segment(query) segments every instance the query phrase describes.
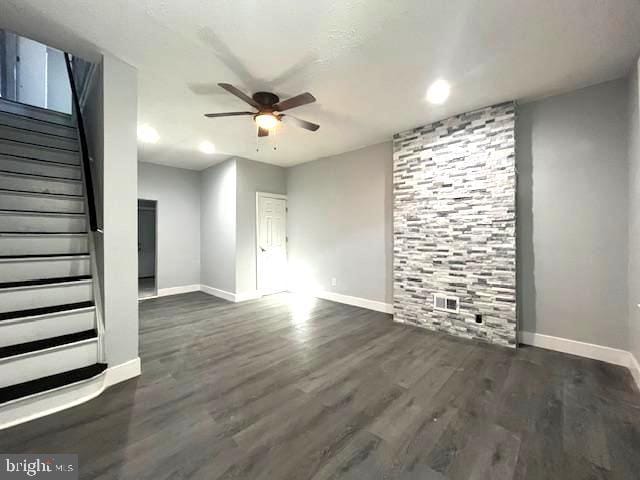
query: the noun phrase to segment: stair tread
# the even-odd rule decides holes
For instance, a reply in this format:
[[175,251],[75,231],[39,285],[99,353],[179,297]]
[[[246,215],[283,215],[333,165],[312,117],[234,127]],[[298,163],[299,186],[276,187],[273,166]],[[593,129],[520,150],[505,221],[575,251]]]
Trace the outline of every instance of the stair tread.
[[26,196],[49,197],[59,197],[63,198],[67,197],[72,200],[78,200],[84,197],[81,195],[74,195],[59,193],[53,193],[30,191],[16,190],[4,188],[0,188],[0,194],[10,194],[20,196]]
[[0,105],[4,104],[16,106],[17,107],[23,109],[23,112],[17,113],[10,111],[4,110],[0,106],[0,114],[10,114],[21,117],[37,120],[62,126],[66,126],[70,128],[74,128],[74,126],[67,123],[61,123],[52,121],[44,120],[28,115],[28,111],[40,112],[51,117],[57,116],[66,121],[71,121],[72,123],[73,118],[71,114],[24,103],[4,98],[0,98]]
[[46,179],[59,180],[68,180],[80,182],[82,180],[80,179],[67,177],[63,177],[51,175],[46,175],[39,173],[20,172],[16,171],[0,169],[0,173],[7,174],[14,174],[25,176],[34,177],[38,177]]
[[59,284],[70,283],[83,280],[88,280],[92,278],[91,275],[80,275],[76,276],[57,277],[40,279],[22,281],[14,282],[6,282],[0,283],[0,289],[13,288],[19,287],[34,286],[50,285]]
[[59,162],[52,160],[47,160],[36,158],[6,153],[0,153],[0,160],[4,159],[24,161],[27,162],[35,162],[43,164],[51,164],[56,167],[60,166],[65,167],[80,168],[80,164],[72,164],[63,162]]
[[10,231],[0,231],[0,236],[7,235],[14,236],[18,235],[19,236],[33,236],[40,235],[44,236],[49,235],[87,235],[88,232],[32,232]]
[[21,318],[40,316],[49,314],[65,312],[70,312],[77,310],[95,306],[94,301],[84,301],[86,302],[81,302],[57,305],[53,306],[16,311],[0,313],[0,321]]
[[94,329],[84,331],[55,337],[53,337],[4,347],[0,348],[0,359],[4,359],[15,356],[44,350],[55,347],[71,344],[85,340],[97,338],[97,331]]
[[104,372],[108,368],[106,364],[97,363],[92,365],[41,378],[18,384],[2,388],[0,388],[0,404],[37,394],[82,381],[90,379]]
[[78,257],[89,257],[89,251],[84,253],[67,253],[45,254],[35,254],[13,255],[0,255],[0,260],[11,259],[28,259],[51,258]]
[[35,174],[19,172],[12,172],[0,170],[0,175],[20,176],[23,177],[33,177],[40,178],[44,180],[52,180],[57,181],[62,180],[66,182],[70,182],[79,183],[83,181],[80,179],[73,179],[57,177],[48,176],[39,174]]
[[68,212],[46,211],[30,210],[8,209],[0,209],[0,214],[28,214],[39,215],[41,214],[55,216],[63,216],[80,217],[85,216],[85,212]]
[[0,128],[16,130],[23,132],[26,132],[44,136],[45,137],[55,137],[55,139],[62,139],[67,140],[73,142],[77,142],[77,138],[71,138],[63,135],[59,135],[55,134],[32,129],[30,128],[26,128],[14,125],[5,124],[2,120],[2,116],[0,116]]
[[73,149],[56,146],[46,145],[36,143],[4,138],[5,137],[0,137],[0,144],[8,144],[6,143],[14,144],[17,146],[24,146],[28,148],[34,147],[39,149],[52,150],[69,153],[78,154],[80,150],[76,149]]

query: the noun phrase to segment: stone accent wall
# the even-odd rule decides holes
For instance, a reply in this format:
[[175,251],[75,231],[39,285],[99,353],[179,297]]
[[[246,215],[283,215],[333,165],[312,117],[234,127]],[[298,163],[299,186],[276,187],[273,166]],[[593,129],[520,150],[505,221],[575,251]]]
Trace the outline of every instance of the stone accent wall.
[[[394,237],[394,320],[465,337],[516,347],[516,251],[515,220],[516,179],[515,156],[515,105],[511,102],[478,110],[394,135],[394,165],[393,169],[394,195],[393,219]],[[459,297],[460,303],[459,313],[449,313],[433,309],[433,296],[436,292]],[[476,323],[476,314],[482,314],[483,324]]]

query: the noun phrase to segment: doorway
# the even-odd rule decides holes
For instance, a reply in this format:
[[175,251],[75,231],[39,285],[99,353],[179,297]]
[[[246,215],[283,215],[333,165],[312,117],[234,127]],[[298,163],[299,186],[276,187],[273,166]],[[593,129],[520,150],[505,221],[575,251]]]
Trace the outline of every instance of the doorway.
[[157,201],[153,200],[138,199],[138,287],[139,289],[138,298],[147,298],[157,296]]
[[287,199],[285,195],[256,192],[256,242],[257,289],[261,296],[281,292],[287,290],[288,275],[287,270],[287,249],[286,226]]

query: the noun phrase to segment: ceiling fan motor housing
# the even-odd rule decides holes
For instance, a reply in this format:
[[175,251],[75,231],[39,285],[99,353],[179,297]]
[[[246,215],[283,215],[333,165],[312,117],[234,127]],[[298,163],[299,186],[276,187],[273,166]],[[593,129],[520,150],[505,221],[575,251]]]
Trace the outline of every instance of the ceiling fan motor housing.
[[272,107],[280,101],[278,96],[272,93],[268,92],[257,92],[252,95],[253,99],[261,105],[268,107]]

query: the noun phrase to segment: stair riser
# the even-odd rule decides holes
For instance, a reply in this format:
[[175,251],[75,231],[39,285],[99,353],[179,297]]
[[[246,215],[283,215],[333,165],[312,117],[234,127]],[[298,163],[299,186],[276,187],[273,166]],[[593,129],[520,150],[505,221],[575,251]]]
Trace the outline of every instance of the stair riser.
[[12,345],[40,340],[95,329],[96,325],[95,307],[78,311],[64,312],[31,318],[0,322],[0,348]]
[[81,197],[62,197],[25,195],[21,194],[0,191],[0,209],[13,210],[44,211],[66,213],[83,213],[84,209],[84,199]]
[[64,254],[81,253],[87,253],[89,250],[88,239],[86,235],[78,236],[54,235],[48,236],[46,235],[22,236],[0,235],[0,252],[4,255]]
[[24,259],[0,259],[0,283],[72,276],[90,275],[90,262],[89,258],[78,258],[70,257],[68,258]]
[[20,159],[12,157],[4,157],[0,156],[0,171],[5,171],[17,173],[23,173],[80,180],[81,178],[81,169],[77,166],[65,166],[49,162],[44,162],[30,161],[27,159]]
[[24,116],[60,125],[64,125],[73,127],[74,125],[71,115],[33,107],[31,106],[14,102],[0,100],[0,111]]
[[51,147],[61,148],[71,150],[79,150],[77,140],[63,137],[48,135],[38,132],[33,132],[28,130],[18,129],[2,125],[0,121],[0,139],[6,139],[14,141],[40,145]]
[[25,382],[39,378],[94,364],[98,361],[97,339],[58,347],[51,349],[15,357],[0,359],[0,388]]
[[0,232],[65,232],[74,233],[87,231],[87,223],[85,215],[71,216],[61,216],[13,213],[0,213]]
[[16,155],[19,156],[33,158],[46,161],[51,161],[75,165],[79,165],[80,161],[79,153],[56,149],[46,148],[33,145],[23,144],[1,140],[0,141],[0,154]]
[[22,176],[14,176],[7,174],[0,174],[0,189],[18,190],[42,193],[50,193],[72,195],[83,195],[82,182],[35,178],[31,178]]
[[77,139],[77,137],[75,128],[54,124],[47,122],[35,120],[15,115],[0,112],[0,124],[47,134],[60,136],[72,139]]
[[74,303],[93,301],[93,290],[91,281],[69,283],[32,287],[26,287],[6,289],[0,289],[0,312],[2,313]]

